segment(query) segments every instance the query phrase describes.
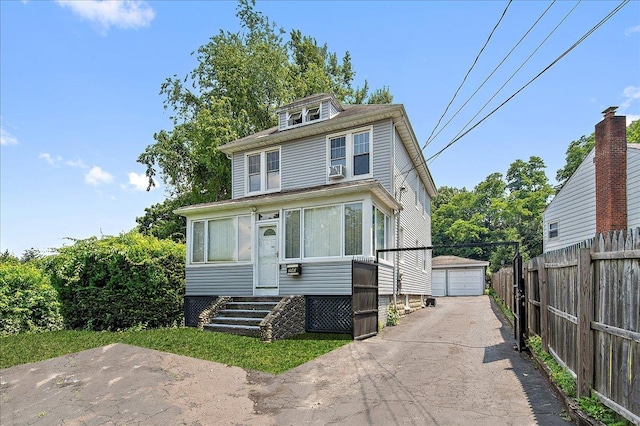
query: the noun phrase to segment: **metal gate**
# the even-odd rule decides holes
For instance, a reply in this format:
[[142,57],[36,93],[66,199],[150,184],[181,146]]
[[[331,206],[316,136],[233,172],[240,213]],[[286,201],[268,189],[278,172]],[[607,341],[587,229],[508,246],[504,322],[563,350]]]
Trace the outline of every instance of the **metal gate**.
[[518,250],[513,260],[514,282],[513,284],[514,288],[513,294],[514,300],[514,336],[519,353],[526,347],[527,316],[525,309],[525,281],[523,275],[523,269],[522,258]]
[[352,335],[353,339],[364,339],[376,335],[378,331],[378,263],[354,260],[352,262],[352,306],[353,312],[352,321],[353,325],[352,330]]

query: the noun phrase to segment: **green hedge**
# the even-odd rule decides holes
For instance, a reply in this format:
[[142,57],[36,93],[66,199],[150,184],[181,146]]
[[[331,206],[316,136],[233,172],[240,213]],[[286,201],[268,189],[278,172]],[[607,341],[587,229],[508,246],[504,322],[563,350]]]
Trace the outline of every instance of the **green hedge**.
[[34,264],[16,262],[0,262],[0,335],[4,336],[24,332],[34,332],[61,329],[63,324],[57,293],[48,279]]
[[135,327],[152,328],[179,325],[183,322],[183,313],[185,246],[168,240],[160,240],[151,236],[144,236],[133,231],[116,237],[92,238],[76,241],[73,245],[58,249],[58,254],[47,259],[46,267],[50,274],[52,283],[59,293],[66,328],[93,330],[121,330]]

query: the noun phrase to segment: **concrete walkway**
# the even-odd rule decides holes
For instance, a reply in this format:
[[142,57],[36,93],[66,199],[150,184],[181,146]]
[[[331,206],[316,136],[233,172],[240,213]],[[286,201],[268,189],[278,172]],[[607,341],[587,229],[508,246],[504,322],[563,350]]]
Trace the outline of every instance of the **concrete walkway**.
[[381,334],[368,340],[352,343],[286,373],[275,376],[121,344],[112,345],[37,363],[0,370],[0,424],[138,425],[158,424],[209,425],[320,425],[335,424],[358,425],[566,425],[560,406],[544,380],[526,357],[512,349],[512,332],[497,319],[487,296],[439,299],[436,307],[424,309],[403,319],[398,326],[385,328]]
[[271,414],[279,425],[316,424],[381,425],[399,424],[416,425],[570,425],[563,417],[560,404],[544,379],[525,356],[513,350],[512,331],[497,318],[486,295],[481,297],[438,298],[437,306],[412,313],[397,326],[385,328],[379,336],[343,347],[317,360],[274,378],[249,374],[257,388],[252,393],[257,412]]

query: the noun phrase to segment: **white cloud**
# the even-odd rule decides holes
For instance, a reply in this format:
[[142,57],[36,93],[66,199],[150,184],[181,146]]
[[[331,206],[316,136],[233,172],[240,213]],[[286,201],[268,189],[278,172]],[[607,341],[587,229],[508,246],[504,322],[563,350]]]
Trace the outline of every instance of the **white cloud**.
[[[138,191],[146,191],[148,184],[148,180],[147,176],[143,173],[137,174],[139,173],[131,172],[128,175],[129,180],[128,182],[129,188]],[[158,186],[150,188],[153,190]],[[123,189],[128,188],[123,186]],[[158,184],[154,180],[154,183]]]
[[113,180],[113,176],[107,172],[102,170],[99,166],[94,166],[85,176],[85,182],[92,185],[96,186],[103,183],[111,183]]
[[14,145],[18,144],[18,142],[17,138],[5,130],[5,126],[1,123],[4,121],[0,116],[0,145],[3,146]]
[[64,163],[68,166],[72,167],[76,167],[84,169],[90,168],[80,159],[78,159],[74,161],[72,160],[68,160]]
[[155,16],[155,12],[145,1],[129,0],[115,0],[111,1],[99,0],[88,0],[82,1],[58,0],[56,1],[60,6],[70,8],[73,12],[83,20],[87,20],[96,24],[103,33],[113,26],[125,29],[145,27],[148,26]]
[[51,154],[44,152],[46,153],[41,153],[38,158],[43,159],[49,164],[51,165],[55,165],[58,162],[62,160],[62,158],[60,156],[54,157],[50,155]]
[[630,115],[626,115],[626,125],[628,126],[633,122],[639,120],[640,120],[640,115],[628,114]]
[[628,36],[633,33],[640,32],[640,25],[634,27],[632,27],[625,30],[625,35]]
[[623,90],[622,95],[624,99],[620,106],[621,109],[624,110],[630,107],[633,102],[640,100],[640,87],[634,86],[628,86]]

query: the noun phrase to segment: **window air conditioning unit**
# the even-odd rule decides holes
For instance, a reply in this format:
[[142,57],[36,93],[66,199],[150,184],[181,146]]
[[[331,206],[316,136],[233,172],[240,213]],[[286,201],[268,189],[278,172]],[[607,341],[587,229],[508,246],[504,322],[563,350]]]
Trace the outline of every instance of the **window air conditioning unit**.
[[341,179],[345,177],[346,170],[344,166],[342,165],[335,165],[329,167],[329,178],[332,179]]

